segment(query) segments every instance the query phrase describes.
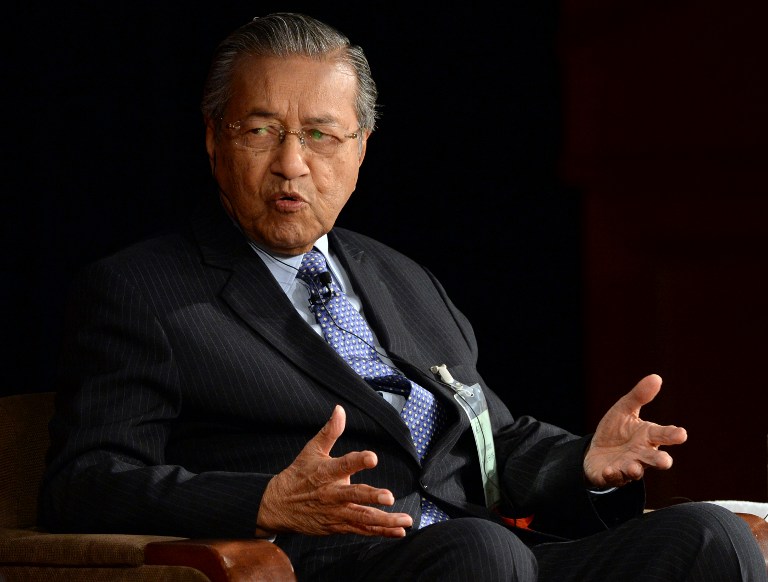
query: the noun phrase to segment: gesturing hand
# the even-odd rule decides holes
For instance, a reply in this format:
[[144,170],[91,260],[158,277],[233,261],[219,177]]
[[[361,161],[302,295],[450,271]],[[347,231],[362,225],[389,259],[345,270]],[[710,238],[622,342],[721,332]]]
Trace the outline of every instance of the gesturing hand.
[[643,420],[639,417],[640,408],[653,400],[660,390],[662,381],[660,377],[654,374],[645,377],[629,392],[616,402],[603,417],[599,423],[584,461],[585,476],[592,485],[599,487],[624,485],[630,481],[642,478],[646,468],[669,469],[672,465],[672,458],[667,452],[659,450],[659,446],[680,444],[686,441],[687,435],[684,429],[673,425],[663,426]]
[[351,452],[337,458],[330,457],[330,450],[345,429],[346,415],[344,409],[337,405],[327,423],[305,446],[290,466],[272,478],[263,495],[257,519],[257,529],[269,532],[293,532],[314,535],[324,535],[338,533],[350,533],[373,536],[404,537],[406,528],[412,526],[412,518],[406,513],[389,513],[370,505],[390,506],[394,504],[394,496],[390,491],[361,484],[351,485],[350,476],[362,470],[376,467],[378,460],[373,451]]

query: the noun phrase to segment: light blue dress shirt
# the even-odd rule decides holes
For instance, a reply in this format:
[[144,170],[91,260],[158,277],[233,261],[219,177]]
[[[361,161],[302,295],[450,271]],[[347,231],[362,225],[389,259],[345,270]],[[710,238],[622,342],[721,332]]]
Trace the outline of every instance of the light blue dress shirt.
[[[262,248],[250,239],[249,244],[256,253],[260,257],[302,318],[322,337],[322,330],[310,308],[309,298],[310,294],[308,285],[296,276],[303,258],[303,254],[289,257],[278,257]],[[323,236],[315,242],[314,247],[322,253],[326,259],[329,270],[335,282],[344,292],[355,309],[362,314],[362,303],[356,294],[346,273],[343,268],[329,251],[327,235]],[[399,412],[405,404],[405,396],[384,391],[378,393]],[[396,368],[376,338],[375,333],[371,329],[374,340],[374,347],[383,361],[392,367]]]

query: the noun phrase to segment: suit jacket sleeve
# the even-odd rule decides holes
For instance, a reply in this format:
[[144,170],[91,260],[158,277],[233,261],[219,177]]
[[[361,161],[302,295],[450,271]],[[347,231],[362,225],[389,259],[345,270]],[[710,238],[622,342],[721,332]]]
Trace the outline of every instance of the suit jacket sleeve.
[[[584,455],[591,439],[591,435],[579,437],[561,428],[528,416],[512,417],[506,405],[483,381],[477,371],[473,370],[475,375],[461,379],[481,382],[486,394],[492,423],[502,497],[498,513],[509,518],[532,518],[531,529],[565,539],[575,539],[601,531],[642,513],[645,501],[645,489],[642,481],[631,483],[611,493],[596,495],[590,492],[585,481],[583,466]],[[451,312],[476,360],[477,356],[477,343],[470,322],[452,303],[437,279],[430,274],[431,279]]]
[[[445,318],[434,318],[440,325],[424,334],[418,343],[422,354],[430,351],[430,338],[440,338],[433,349],[433,360],[450,345],[455,345],[448,365],[456,379],[469,384],[479,381],[487,398],[497,456],[497,465],[502,493],[502,504],[498,511],[505,517],[534,517],[530,527],[551,536],[572,539],[598,532],[640,514],[643,510],[645,495],[643,482],[635,482],[609,494],[597,496],[589,492],[584,476],[583,461],[591,436],[579,437],[559,427],[525,416],[513,418],[504,402],[485,384],[476,367],[478,353],[477,342],[471,324],[452,302],[438,280],[422,267],[443,305],[447,309],[458,334],[439,333],[450,328]],[[419,280],[414,272],[399,278],[393,273],[388,281]],[[406,360],[416,360],[419,356],[415,349]],[[477,503],[480,496],[467,495],[472,503]],[[421,283],[422,294],[428,296],[426,283]],[[419,328],[428,328],[429,323],[420,321]],[[466,353],[457,346],[463,345]],[[508,387],[511,394],[515,387]]]
[[175,356],[163,327],[139,288],[107,263],[90,267],[72,288],[71,335],[65,338],[58,413],[51,424],[52,445],[41,497],[43,517],[51,529],[87,532],[110,531],[216,537],[232,536],[253,537],[260,498],[271,475],[228,471],[193,472],[177,464],[169,464],[166,453],[173,425],[182,413],[183,401]]

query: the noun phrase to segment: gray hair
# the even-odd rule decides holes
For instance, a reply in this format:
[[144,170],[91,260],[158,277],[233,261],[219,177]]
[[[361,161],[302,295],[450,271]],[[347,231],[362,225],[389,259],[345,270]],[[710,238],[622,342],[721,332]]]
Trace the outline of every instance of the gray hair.
[[378,117],[377,102],[378,92],[366,57],[361,47],[351,44],[350,40],[335,28],[306,15],[294,13],[274,13],[263,17],[257,17],[234,31],[219,44],[212,59],[204,89],[201,110],[206,119],[213,121],[218,134],[222,117],[231,97],[231,83],[234,69],[242,56],[271,56],[286,57],[292,55],[306,56],[317,60],[335,59],[350,66],[354,72],[357,80],[357,92],[355,106],[359,127],[373,131]]

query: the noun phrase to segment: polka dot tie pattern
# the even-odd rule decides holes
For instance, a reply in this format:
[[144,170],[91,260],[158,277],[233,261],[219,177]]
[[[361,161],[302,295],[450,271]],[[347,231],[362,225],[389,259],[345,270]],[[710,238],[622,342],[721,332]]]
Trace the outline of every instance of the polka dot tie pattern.
[[[427,455],[433,437],[444,423],[444,415],[432,393],[408,379],[399,372],[381,360],[374,347],[373,335],[366,321],[350,302],[345,293],[332,281],[327,285],[319,280],[319,275],[328,271],[326,261],[322,253],[313,249],[304,255],[297,277],[308,284],[312,300],[310,306],[326,340],[349,365],[375,389],[402,394],[407,397],[400,416],[410,430],[413,444],[421,461]],[[422,498],[422,513],[419,528],[436,522],[448,520],[448,516],[429,500]]]

